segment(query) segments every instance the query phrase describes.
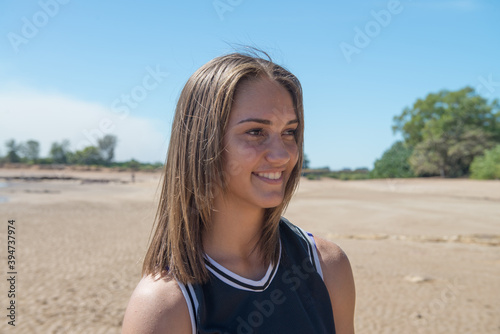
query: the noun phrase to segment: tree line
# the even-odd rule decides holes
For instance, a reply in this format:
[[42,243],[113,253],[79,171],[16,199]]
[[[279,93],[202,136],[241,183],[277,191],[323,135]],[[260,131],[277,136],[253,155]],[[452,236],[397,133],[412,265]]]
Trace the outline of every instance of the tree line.
[[[304,163],[305,175],[314,178],[321,176],[326,176],[343,179],[424,177],[432,176],[449,177],[470,177],[480,179],[500,179],[500,105],[497,99],[490,102],[481,96],[470,86],[456,91],[443,90],[437,93],[430,93],[424,99],[419,99],[410,107],[406,107],[400,115],[394,116],[392,129],[394,133],[401,133],[404,140],[395,142],[375,163],[373,170],[361,169],[353,171],[341,171],[337,172],[309,170],[309,159],[305,156]],[[122,163],[113,162],[117,139],[114,135],[107,135],[97,141],[97,145],[72,152],[68,140],[53,143],[48,157],[40,159],[40,144],[33,139],[23,143],[17,143],[12,139],[6,142],[7,154],[0,158],[0,162],[51,164],[71,164],[84,165],[123,166],[137,169],[145,165],[158,168],[163,164],[142,164],[134,160]]]
[[114,167],[122,167],[134,169],[153,169],[161,167],[161,163],[150,164],[148,163],[141,163],[134,159],[124,162],[114,162],[115,152],[118,140],[116,136],[112,135],[107,135],[97,140],[97,146],[88,146],[80,150],[70,151],[70,143],[67,139],[60,142],[53,142],[50,149],[48,157],[40,157],[40,145],[38,141],[34,140],[30,140],[18,143],[13,139],[8,140],[5,144],[8,153],[4,157],[0,157],[0,163],[50,164],[81,165],[90,165]]

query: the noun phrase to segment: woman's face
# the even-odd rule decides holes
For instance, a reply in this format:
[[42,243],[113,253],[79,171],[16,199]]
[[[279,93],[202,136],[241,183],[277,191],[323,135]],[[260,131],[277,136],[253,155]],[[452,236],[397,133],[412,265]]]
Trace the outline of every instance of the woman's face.
[[225,200],[237,205],[246,205],[262,208],[269,208],[277,206],[283,201],[286,185],[290,175],[298,159],[298,148],[295,138],[295,132],[299,121],[295,113],[291,96],[288,91],[279,84],[267,78],[260,78],[241,83],[235,95],[224,139],[225,150],[224,155],[226,177],[228,181],[228,191]]

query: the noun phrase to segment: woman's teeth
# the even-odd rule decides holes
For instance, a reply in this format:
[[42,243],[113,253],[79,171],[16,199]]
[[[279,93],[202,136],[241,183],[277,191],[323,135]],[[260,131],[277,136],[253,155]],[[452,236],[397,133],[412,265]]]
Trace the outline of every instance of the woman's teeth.
[[259,173],[257,174],[258,176],[273,180],[276,180],[280,178],[282,174],[282,172],[277,172],[275,173]]

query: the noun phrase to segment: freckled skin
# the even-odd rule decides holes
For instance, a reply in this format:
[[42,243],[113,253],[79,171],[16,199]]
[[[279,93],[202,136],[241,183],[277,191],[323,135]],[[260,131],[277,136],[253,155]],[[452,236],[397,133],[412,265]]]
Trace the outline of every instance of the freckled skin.
[[[298,159],[298,149],[294,134],[297,124],[292,122],[297,120],[291,97],[287,90],[277,83],[267,79],[263,78],[243,83],[236,93],[224,141],[225,150],[224,155],[226,172],[228,176],[228,195],[226,199],[262,208],[268,208],[277,206],[282,202],[286,183]],[[256,174],[264,172],[280,172],[283,171],[282,182],[268,183]],[[263,121],[244,121],[250,119]]]

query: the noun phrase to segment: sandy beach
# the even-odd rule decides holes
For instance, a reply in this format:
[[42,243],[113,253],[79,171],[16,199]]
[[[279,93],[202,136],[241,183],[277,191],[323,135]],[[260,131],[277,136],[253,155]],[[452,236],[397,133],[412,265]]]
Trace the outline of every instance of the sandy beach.
[[[303,178],[299,189],[285,214],[290,221],[319,236],[338,243],[350,257],[357,288],[356,333],[500,333],[500,181],[478,181],[462,179],[424,179],[341,181],[330,179],[311,181]],[[130,172],[0,169],[0,250],[0,266],[3,273],[0,285],[1,333],[119,333],[127,302],[140,277],[141,266],[152,225],[158,196],[160,173],[136,173],[132,184]],[[7,226],[10,219],[15,220],[16,273],[15,290],[16,313],[15,328],[8,325],[9,289],[7,261]]]

